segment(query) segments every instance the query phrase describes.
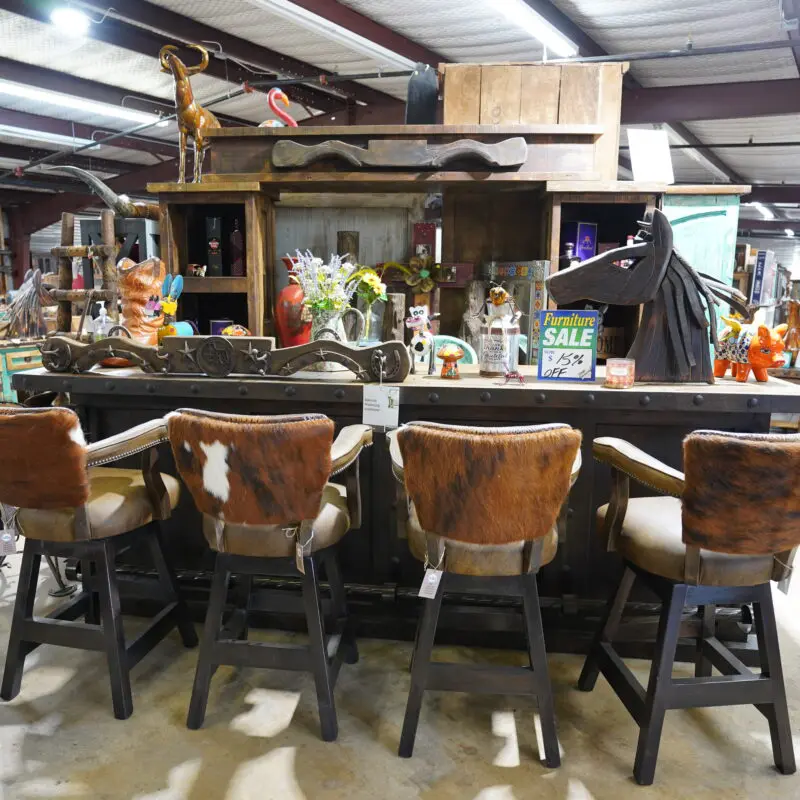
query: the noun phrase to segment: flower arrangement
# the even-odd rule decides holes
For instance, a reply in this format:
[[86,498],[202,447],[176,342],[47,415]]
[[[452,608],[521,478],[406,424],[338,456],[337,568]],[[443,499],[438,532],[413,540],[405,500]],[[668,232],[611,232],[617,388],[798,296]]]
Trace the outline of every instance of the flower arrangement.
[[347,309],[358,286],[351,278],[358,268],[338,255],[332,254],[329,263],[325,264],[321,258],[315,257],[308,249],[304,254],[297,249],[293,264],[293,272],[292,277],[303,289],[304,296],[303,303],[311,312],[341,312]]
[[387,286],[382,280],[382,275],[372,268],[362,268],[351,275],[349,281],[355,284],[355,293],[369,306],[379,300],[386,301],[387,297]]

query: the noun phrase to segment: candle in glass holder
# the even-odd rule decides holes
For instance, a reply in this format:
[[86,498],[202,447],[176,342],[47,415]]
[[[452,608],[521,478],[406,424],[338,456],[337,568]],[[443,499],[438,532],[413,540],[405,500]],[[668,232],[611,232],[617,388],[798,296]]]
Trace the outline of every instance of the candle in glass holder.
[[635,378],[635,360],[624,358],[611,358],[606,361],[605,381],[604,385],[606,388],[625,389],[634,387]]

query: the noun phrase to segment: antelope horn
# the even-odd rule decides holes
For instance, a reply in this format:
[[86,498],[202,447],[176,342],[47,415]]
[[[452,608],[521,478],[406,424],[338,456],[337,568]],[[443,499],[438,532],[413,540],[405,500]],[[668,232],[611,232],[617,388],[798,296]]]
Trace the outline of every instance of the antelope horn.
[[193,75],[203,72],[208,66],[209,62],[209,55],[207,49],[199,45],[193,44],[188,44],[186,47],[199,51],[201,55],[201,59],[200,63],[192,67],[187,67],[187,75]]
[[134,203],[125,195],[118,195],[102,181],[86,170],[73,166],[59,165],[58,169],[70,173],[87,184],[103,201],[106,205],[122,217],[129,218],[143,218],[155,220],[159,220],[159,208],[157,204]]
[[171,71],[165,59],[165,54],[169,51],[176,53],[178,49],[176,45],[166,45],[161,48],[159,55],[159,59],[161,66],[164,71]]

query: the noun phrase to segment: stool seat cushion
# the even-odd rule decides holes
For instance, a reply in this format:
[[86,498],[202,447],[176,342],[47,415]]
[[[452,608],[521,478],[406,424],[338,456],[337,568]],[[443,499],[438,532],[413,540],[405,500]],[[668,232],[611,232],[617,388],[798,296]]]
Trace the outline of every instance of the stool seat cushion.
[[[621,532],[616,542],[616,549],[625,560],[650,573],[679,582],[684,582],[686,547],[682,540],[682,508],[680,499],[666,496],[630,498]],[[699,584],[714,586],[751,586],[766,582],[772,578],[774,563],[772,555],[737,555],[701,550]],[[604,505],[597,511],[598,523],[603,524],[609,505]]]
[[[286,532],[287,525],[252,525],[228,523],[221,523],[219,542],[217,536],[217,519],[204,513],[203,518],[203,530],[207,541],[212,550],[236,555],[272,558],[295,556],[296,538]],[[329,482],[323,490],[319,513],[314,522],[310,549],[306,548],[306,555],[337,544],[350,528],[346,488]]]
[[[102,539],[123,534],[150,523],[153,519],[153,507],[140,470],[100,467],[93,467],[88,470],[89,486],[89,497],[86,504],[92,539]],[[71,542],[76,540],[74,508],[48,510],[42,509],[20,509],[17,516],[18,530],[27,538],[49,541]],[[180,494],[180,482],[170,475],[161,474],[168,494],[171,510],[176,507]]]
[[[445,550],[445,568],[447,572],[464,575],[494,577],[522,575],[525,568],[523,554],[525,541],[496,545],[488,545],[467,543],[441,537],[436,537],[444,542]],[[425,561],[427,541],[427,532],[423,530],[419,522],[415,507],[411,504],[407,526],[409,548],[413,556],[420,561]],[[556,555],[558,544],[558,534],[555,527],[543,537],[543,546],[540,567],[550,563]]]

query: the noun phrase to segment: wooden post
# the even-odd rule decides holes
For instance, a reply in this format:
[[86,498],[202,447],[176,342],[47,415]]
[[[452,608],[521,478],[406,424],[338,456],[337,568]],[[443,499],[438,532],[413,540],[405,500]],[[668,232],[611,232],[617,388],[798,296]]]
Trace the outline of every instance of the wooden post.
[[[110,253],[102,256],[102,273],[103,289],[114,293],[110,308],[107,308],[109,318],[115,322],[119,323],[119,314],[117,296],[116,250],[112,249]],[[114,248],[115,244],[115,232],[114,228],[115,214],[112,210],[101,210],[101,236],[103,244],[107,247]]]
[[256,194],[246,196],[245,205],[245,238],[246,272],[248,292],[248,327],[253,336],[265,336],[265,317],[272,318],[272,267],[274,244],[274,207],[271,200]]
[[[58,303],[56,322],[56,328],[58,332],[71,334],[72,304],[70,300],[63,300]],[[73,278],[72,271],[72,258],[61,257],[58,261],[58,288],[62,290],[71,290]],[[74,245],[74,214],[64,211],[61,218],[60,245],[70,247]]]
[[382,341],[394,341],[392,340],[404,341],[404,332],[405,302],[406,298],[404,293],[388,293],[383,319],[383,323],[381,337]]

